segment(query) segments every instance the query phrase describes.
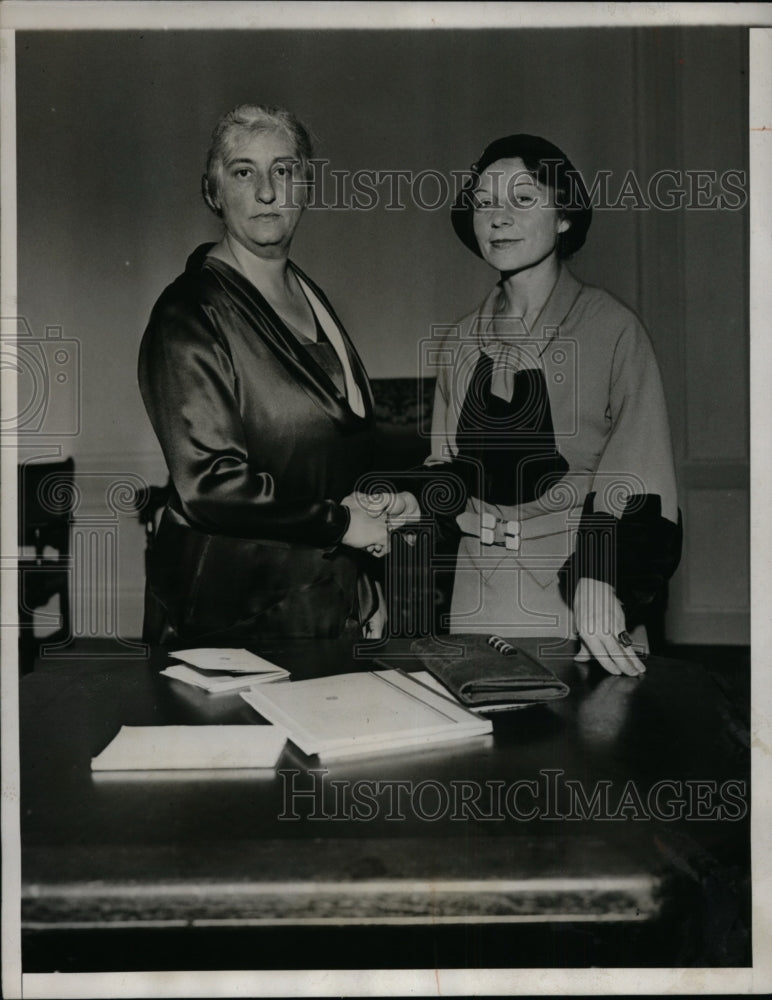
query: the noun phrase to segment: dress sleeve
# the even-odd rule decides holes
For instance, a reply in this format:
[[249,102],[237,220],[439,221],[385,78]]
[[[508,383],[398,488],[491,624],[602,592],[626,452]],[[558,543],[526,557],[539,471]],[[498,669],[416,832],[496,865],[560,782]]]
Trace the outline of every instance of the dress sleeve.
[[432,416],[430,453],[421,466],[400,475],[389,474],[394,489],[412,491],[418,500],[423,516],[432,520],[438,532],[437,538],[451,543],[459,541],[460,532],[455,517],[464,511],[469,497],[481,495],[481,470],[479,464],[458,454],[454,443],[452,409],[457,404],[452,395],[451,369],[446,365],[439,369],[436,380]]
[[570,606],[577,581],[584,576],[612,584],[629,617],[651,601],[674,572],[680,560],[682,533],[667,413],[659,369],[647,334],[637,322],[631,320],[616,342],[611,371],[606,416],[611,428],[584,504],[574,552],[558,574],[564,598]]
[[387,489],[395,492],[410,491],[418,502],[422,517],[434,524],[437,541],[457,542],[460,535],[455,519],[465,508],[468,496],[474,492],[479,483],[479,476],[472,465],[456,455],[448,422],[448,414],[453,403],[448,392],[450,380],[445,369],[441,368],[437,375],[434,393],[430,454],[420,465],[404,470],[390,470],[373,474],[373,482],[377,489]]
[[449,428],[449,412],[451,404],[449,367],[445,365],[440,367],[436,379],[431,428],[431,453],[424,464],[429,465],[452,462],[456,448],[453,445]]
[[349,509],[327,499],[309,502],[281,503],[276,500],[273,476],[251,466],[236,397],[237,376],[228,350],[202,309],[173,302],[156,306],[140,349],[139,383],[145,405],[164,454],[184,515],[192,524],[206,532],[248,538],[280,539],[325,547],[336,545],[349,527]]

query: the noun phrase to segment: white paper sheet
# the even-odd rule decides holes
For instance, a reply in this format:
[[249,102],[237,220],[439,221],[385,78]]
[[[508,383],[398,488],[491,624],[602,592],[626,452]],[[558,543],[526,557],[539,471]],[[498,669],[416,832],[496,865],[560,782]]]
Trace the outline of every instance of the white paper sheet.
[[159,673],[163,675],[201,689],[213,694],[220,693],[230,693],[246,689],[254,685],[287,680],[288,674],[282,673],[267,673],[249,674],[239,673],[233,674],[229,672],[224,674],[200,671],[185,664],[171,664]]
[[287,677],[289,672],[265,659],[244,649],[214,648],[195,648],[186,650],[177,650],[170,653],[171,658],[180,660],[203,670],[224,671],[235,673],[247,673],[254,674],[266,672],[273,672]]
[[105,749],[91,761],[91,770],[129,770],[256,768],[271,768],[275,766],[286,740],[285,730],[272,725],[226,725],[222,726],[192,726],[122,727],[117,735]]
[[321,758],[351,754],[359,750],[397,748],[443,739],[450,740],[482,735],[491,731],[491,722],[477,717],[455,702],[419,684],[398,670],[343,674],[280,685],[265,685],[241,692],[241,697],[267,719],[283,727],[292,741],[306,754],[318,754]]

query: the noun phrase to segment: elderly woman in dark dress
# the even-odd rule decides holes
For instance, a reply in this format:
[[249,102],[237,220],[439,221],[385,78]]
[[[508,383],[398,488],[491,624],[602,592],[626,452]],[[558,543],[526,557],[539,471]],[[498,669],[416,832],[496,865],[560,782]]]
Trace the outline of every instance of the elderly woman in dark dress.
[[312,149],[307,130],[283,109],[244,104],[222,117],[215,130],[202,186],[206,203],[224,222],[222,241],[197,248],[183,272],[160,296],[140,346],[139,379],[143,399],[169,468],[172,490],[160,526],[147,581],[146,637],[212,644],[282,636],[335,637],[347,631],[378,635],[383,625],[382,597],[370,574],[372,559],[388,552],[390,527],[410,519],[416,502],[408,495],[368,498],[356,493],[357,479],[371,468],[374,426],[373,402],[365,369],[323,291],[289,259],[290,246],[307,201]]
[[580,637],[580,658],[593,657],[611,673],[636,675],[645,669],[627,633],[640,620],[641,610],[674,571],[680,556],[681,535],[669,430],[659,371],[647,333],[635,314],[606,292],[579,282],[564,261],[583,245],[592,217],[585,184],[562,151],[542,138],[519,133],[496,140],[485,149],[452,211],[453,229],[465,245],[498,272],[499,282],[435,353],[444,359],[437,381],[430,464],[448,463],[468,487],[465,507],[457,519],[461,533],[451,611],[451,632],[495,632],[509,636]]

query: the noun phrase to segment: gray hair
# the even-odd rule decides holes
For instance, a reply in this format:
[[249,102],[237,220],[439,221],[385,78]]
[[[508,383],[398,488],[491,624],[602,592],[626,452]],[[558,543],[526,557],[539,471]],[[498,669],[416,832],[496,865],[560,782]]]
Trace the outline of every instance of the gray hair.
[[263,131],[280,129],[285,131],[292,140],[297,155],[301,162],[302,172],[309,187],[312,181],[312,162],[314,154],[313,142],[309,131],[296,116],[284,108],[257,104],[242,104],[223,115],[218,122],[212,134],[206,165],[206,171],[202,179],[202,195],[208,207],[217,215],[222,215],[217,203],[223,165],[229,151],[234,147],[236,134],[247,132],[255,134]]

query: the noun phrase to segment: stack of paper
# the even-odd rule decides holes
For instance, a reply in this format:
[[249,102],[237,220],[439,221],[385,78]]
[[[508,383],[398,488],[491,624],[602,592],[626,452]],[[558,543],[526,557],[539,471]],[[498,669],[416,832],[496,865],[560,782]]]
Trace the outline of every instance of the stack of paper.
[[330,676],[242,692],[241,696],[266,719],[283,727],[290,738],[304,753],[326,759],[469,738],[489,733],[493,730],[490,720],[480,718],[446,697],[430,689],[397,669]]
[[188,726],[122,727],[117,735],[105,749],[90,762],[93,771],[119,771],[185,769],[273,768],[286,741],[286,733],[274,726],[248,725],[224,725],[220,726]]
[[232,692],[250,688],[255,685],[288,678],[288,671],[244,649],[201,648],[175,651],[170,655],[185,663],[173,664],[160,672],[166,676],[203,689],[210,693]]

